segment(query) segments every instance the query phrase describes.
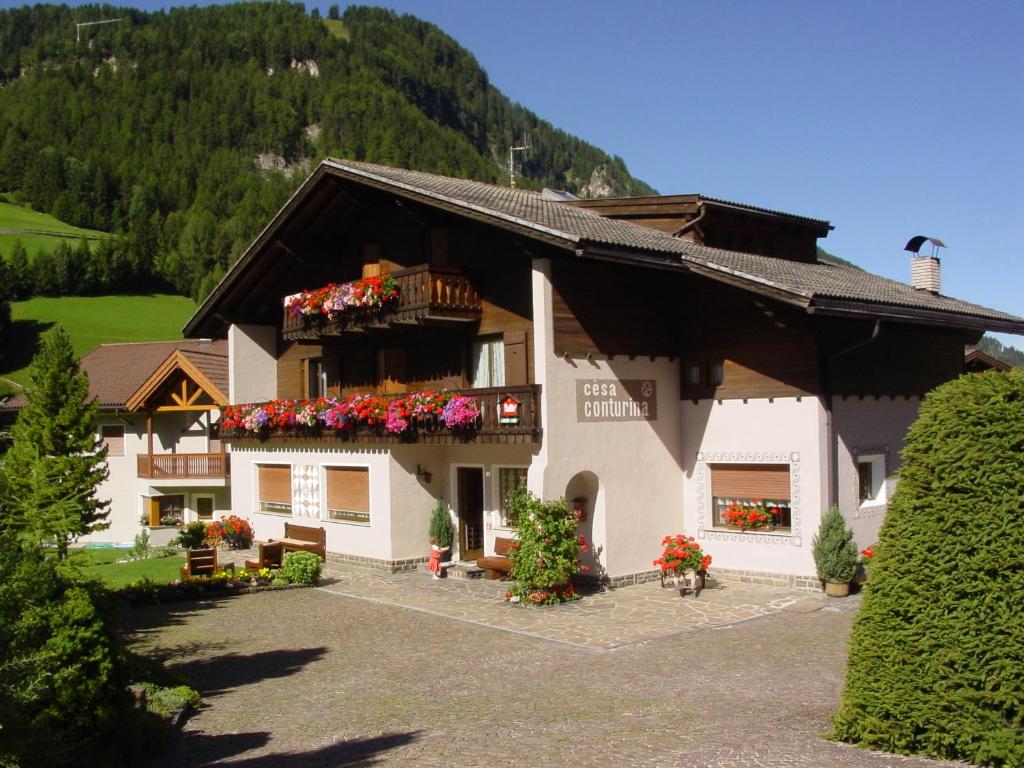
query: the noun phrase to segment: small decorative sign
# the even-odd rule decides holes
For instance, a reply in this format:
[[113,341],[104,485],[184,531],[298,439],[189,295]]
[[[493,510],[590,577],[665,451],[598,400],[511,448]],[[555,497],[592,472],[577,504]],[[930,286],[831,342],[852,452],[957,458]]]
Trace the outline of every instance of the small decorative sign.
[[617,380],[577,379],[576,386],[577,422],[655,421],[657,417],[657,405],[656,382],[652,380]]
[[498,404],[499,414],[499,423],[512,425],[520,423],[520,403],[512,397],[508,396]]

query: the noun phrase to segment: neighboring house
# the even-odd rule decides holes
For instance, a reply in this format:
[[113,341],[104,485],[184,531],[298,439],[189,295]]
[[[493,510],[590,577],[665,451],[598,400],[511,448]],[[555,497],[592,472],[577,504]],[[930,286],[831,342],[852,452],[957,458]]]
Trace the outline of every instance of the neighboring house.
[[990,355],[975,347],[965,347],[964,368],[966,372],[981,372],[989,370],[1003,371],[1004,372],[1011,370],[1012,366]]
[[[131,542],[140,529],[149,529],[152,543],[165,543],[176,535],[180,522],[210,519],[229,508],[230,454],[210,430],[227,400],[228,361],[226,341],[181,340],[166,342],[103,344],[81,358],[80,367],[89,377],[89,396],[99,403],[96,432],[107,448],[108,479],[98,487],[97,498],[110,501],[108,529],[83,537],[82,541]],[[9,403],[9,410],[20,408],[21,397]]]
[[[828,505],[838,503],[862,547],[874,541],[897,475],[903,438],[925,392],[962,372],[964,348],[987,330],[1024,334],[1024,319],[816,258],[816,241],[830,230],[828,222],[692,195],[585,201],[355,162],[327,160],[318,167],[202,304],[185,328],[185,336],[227,337],[230,353],[229,395],[231,404],[373,394],[391,398],[425,390],[458,389],[481,408],[479,427],[469,432],[432,427],[396,436],[381,425],[337,431],[329,427],[248,430],[238,415],[257,412],[240,408],[221,432],[232,445],[231,510],[253,520],[258,539],[281,536],[285,520],[326,527],[328,550],[341,557],[394,569],[411,567],[426,556],[429,512],[439,496],[447,502],[459,530],[453,557],[466,561],[493,552],[494,538],[508,532],[503,499],[520,480],[544,499],[564,496],[587,513],[580,531],[592,542],[591,571],[619,584],[650,578],[663,535],[678,532],[694,535],[713,557],[715,574],[797,586],[815,586],[811,540]],[[399,298],[383,310],[348,313],[325,323],[286,313],[282,301],[296,292],[385,273],[397,279]],[[768,500],[781,511],[772,532],[740,533],[725,527],[722,515],[730,503],[748,504]],[[915,269],[936,286],[939,262],[928,259]],[[309,421],[335,407],[322,401],[303,412]]]

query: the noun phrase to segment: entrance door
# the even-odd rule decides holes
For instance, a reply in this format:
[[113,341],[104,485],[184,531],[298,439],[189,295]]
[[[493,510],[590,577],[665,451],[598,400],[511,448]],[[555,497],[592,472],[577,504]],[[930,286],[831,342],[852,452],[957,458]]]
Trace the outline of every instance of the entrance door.
[[457,492],[459,527],[460,556],[461,560],[474,560],[483,556],[484,525],[483,520],[483,468],[459,467],[457,471]]

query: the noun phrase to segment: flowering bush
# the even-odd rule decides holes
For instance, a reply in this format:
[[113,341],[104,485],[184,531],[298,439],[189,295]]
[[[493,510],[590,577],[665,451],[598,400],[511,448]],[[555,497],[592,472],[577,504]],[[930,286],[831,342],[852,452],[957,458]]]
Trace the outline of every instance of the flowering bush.
[[759,499],[754,499],[752,505],[745,505],[739,502],[732,502],[721,516],[727,525],[747,530],[773,526],[781,517],[780,510],[776,507],[768,507],[761,503]]
[[338,284],[331,284],[315,290],[301,292],[283,299],[285,308],[291,315],[298,317],[324,316],[334,319],[348,312],[363,309],[380,309],[397,299],[399,295],[399,288],[397,280],[387,272],[379,276],[367,277],[359,280]]
[[422,426],[430,426],[436,423],[449,429],[467,429],[476,425],[480,410],[477,399],[449,392],[424,391],[395,398],[387,398],[370,394],[360,394],[342,398],[323,398],[301,401],[285,400],[225,406],[221,422],[222,428],[258,434],[266,430],[292,428],[341,430],[354,429],[359,426],[380,427],[393,434],[401,434]]
[[234,515],[209,523],[207,528],[206,539],[213,546],[218,546],[222,543],[232,549],[240,549],[250,547],[253,537],[253,531],[249,521]]
[[506,595],[507,601],[534,604],[549,604],[578,599],[580,595],[570,580],[575,573],[589,571],[588,567],[580,563],[579,554],[588,550],[585,538],[577,533],[578,521],[576,515],[569,512],[564,499],[544,502],[520,486],[508,493],[507,504],[517,520],[517,540],[513,543],[509,556],[512,562],[511,574],[517,583]]
[[875,545],[872,545],[860,551],[862,557],[859,564],[866,566],[868,565],[875,554]]
[[701,572],[706,572],[712,561],[711,556],[705,554],[693,538],[677,534],[673,536],[666,536],[661,543],[665,548],[661,557],[653,561],[654,565],[660,567],[663,572],[681,572],[689,570]]

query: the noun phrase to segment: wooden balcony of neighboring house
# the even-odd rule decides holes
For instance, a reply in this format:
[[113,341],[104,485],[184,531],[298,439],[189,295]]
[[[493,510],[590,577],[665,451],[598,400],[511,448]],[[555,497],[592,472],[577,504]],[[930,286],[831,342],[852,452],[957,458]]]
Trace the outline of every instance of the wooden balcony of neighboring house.
[[230,454],[222,453],[211,453],[207,454],[138,454],[137,459],[137,477],[157,480],[164,479],[226,479],[230,474]]
[[272,429],[257,434],[221,426],[219,434],[226,441],[256,441],[260,442],[283,441],[335,444],[344,443],[367,444],[398,444],[409,443],[446,445],[459,444],[534,444],[539,442],[542,434],[540,414],[540,385],[521,385],[478,389],[459,390],[458,394],[474,398],[480,413],[474,425],[465,429],[451,430],[438,423],[436,416],[426,419],[401,434],[390,433],[381,425],[370,426],[362,425],[335,430],[320,426]]
[[323,316],[296,316],[283,308],[282,336],[285,341],[308,340],[364,334],[369,331],[392,329],[407,325],[455,325],[479,320],[482,310],[481,299],[471,281],[458,268],[425,264],[391,273],[398,283],[399,295],[390,305],[381,309],[347,312],[333,319]]

